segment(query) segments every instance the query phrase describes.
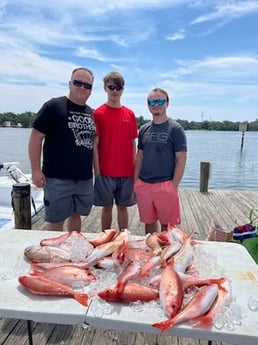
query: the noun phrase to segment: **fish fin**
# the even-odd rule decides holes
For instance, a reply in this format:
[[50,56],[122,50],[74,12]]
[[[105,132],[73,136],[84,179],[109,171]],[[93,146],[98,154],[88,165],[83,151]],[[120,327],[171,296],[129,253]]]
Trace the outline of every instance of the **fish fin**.
[[150,276],[149,271],[148,269],[144,268],[142,268],[139,273],[139,276],[143,278],[144,277],[149,277]]
[[219,289],[227,293],[229,291],[221,284],[224,284],[226,282],[226,278],[222,277],[223,278],[211,278],[211,283],[214,284],[214,283],[218,285]]
[[163,321],[152,324],[152,326],[160,329],[162,333],[164,332],[174,325],[174,323],[173,319],[170,319]]
[[89,299],[87,294],[83,293],[76,293],[74,296],[77,301],[81,304],[85,306],[88,306],[88,299]]
[[121,294],[123,291],[126,284],[125,282],[118,282],[116,286],[116,288],[117,294]]
[[42,271],[40,271],[36,269],[31,269],[29,272],[29,274],[34,276],[38,276],[42,274]]

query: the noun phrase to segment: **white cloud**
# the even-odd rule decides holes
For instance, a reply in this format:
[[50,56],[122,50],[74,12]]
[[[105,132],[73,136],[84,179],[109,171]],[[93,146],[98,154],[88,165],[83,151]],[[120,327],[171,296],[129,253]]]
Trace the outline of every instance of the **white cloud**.
[[184,29],[183,29],[179,30],[180,31],[174,33],[167,36],[166,35],[166,39],[173,41],[185,39],[186,37],[186,33]]
[[196,24],[211,21],[220,19],[225,20],[232,20],[232,19],[244,16],[250,13],[258,12],[258,1],[251,1],[246,0],[242,1],[235,1],[231,2],[225,1],[218,2],[220,1],[215,1],[216,4],[213,9],[209,12],[203,15],[198,16],[197,18],[192,21],[192,24]]

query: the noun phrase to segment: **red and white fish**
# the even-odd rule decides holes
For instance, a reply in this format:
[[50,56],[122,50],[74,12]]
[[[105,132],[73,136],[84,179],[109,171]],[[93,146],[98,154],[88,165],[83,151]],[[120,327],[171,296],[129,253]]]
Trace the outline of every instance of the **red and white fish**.
[[182,244],[187,237],[188,236],[186,232],[178,228],[168,225],[168,228],[160,233],[159,232],[158,238],[161,244],[164,245],[170,244],[176,242],[178,242]]
[[219,285],[218,295],[215,301],[209,311],[202,316],[192,320],[191,325],[195,327],[201,327],[206,329],[211,327],[212,326],[215,315],[222,310],[223,306],[227,303],[227,300],[229,293],[228,294],[229,289],[228,289],[224,286],[223,288]]
[[55,237],[41,240],[40,245],[44,247],[44,246],[55,247],[65,250],[70,253],[72,262],[73,261],[80,261],[85,259],[85,257],[89,255],[92,251],[94,247],[93,246],[89,241],[81,232],[76,231],[72,231],[65,234]]
[[76,231],[73,231],[66,233],[59,236],[45,239],[43,239],[40,241],[40,245],[43,246],[47,245],[48,246],[59,246],[72,238],[76,238],[81,239],[88,241],[88,239],[80,232]]
[[113,251],[112,256],[112,258],[116,264],[118,266],[123,264],[126,260],[125,255],[125,251],[127,247],[127,246],[124,241]]
[[153,254],[151,251],[146,251],[145,249],[137,248],[133,248],[126,245],[124,249],[124,253],[125,257],[129,259],[131,261],[137,261],[141,263],[141,264],[145,262],[154,255]]
[[219,278],[204,278],[190,274],[186,274],[182,272],[178,272],[179,275],[182,281],[184,290],[186,290],[193,286],[199,287],[205,285],[218,284],[223,290],[222,284],[224,284],[226,280],[227,279],[223,277]]
[[190,267],[193,262],[194,252],[192,243],[192,238],[193,232],[189,234],[188,234],[186,239],[184,239],[184,241],[180,249],[174,256],[174,266],[175,270],[185,273],[188,267]]
[[132,261],[134,262],[130,262],[124,270],[119,274],[116,285],[118,293],[122,293],[123,290],[126,285],[127,282],[138,276],[141,268],[140,262],[138,261]]
[[118,235],[119,231],[114,229],[107,229],[99,233],[93,238],[89,240],[90,243],[95,247],[96,247],[105,243],[109,242],[115,238]]
[[31,269],[34,269],[40,272],[43,272],[50,269],[66,266],[72,266],[82,268],[88,268],[88,264],[85,262],[79,262],[77,263],[69,261],[65,261],[63,262],[32,262],[31,267]]
[[64,266],[61,266],[46,270],[44,272],[40,272],[34,269],[30,271],[30,275],[34,275],[43,277],[47,279],[61,283],[72,287],[74,283],[79,282],[83,282],[85,285],[90,283],[91,281],[96,280],[96,277],[90,270],[73,266],[74,265],[68,265]]
[[184,295],[183,286],[182,282],[177,272],[173,268],[171,263],[165,267],[161,273],[161,277],[159,289],[160,302],[165,314],[171,319],[178,311],[181,307],[183,300]]
[[34,246],[34,245],[26,248],[24,252],[25,257],[30,261],[35,262],[65,262],[70,261],[71,257],[69,252],[66,250],[62,249],[58,247],[46,246],[48,245],[42,246]]
[[113,239],[116,241],[120,241],[120,243],[124,242],[126,243],[128,242],[130,238],[130,234],[131,234],[129,230],[127,229],[123,229],[123,230],[118,233],[118,235]]
[[168,320],[162,321],[163,322],[154,323],[152,326],[159,328],[163,332],[176,324],[192,320],[202,316],[210,310],[218,295],[219,288],[217,284],[214,284],[201,287],[198,292],[196,292],[190,301],[186,305],[182,310],[173,317]]
[[150,275],[150,272],[155,268],[159,268],[161,264],[161,260],[160,255],[156,255],[145,261],[147,262],[143,264],[140,270],[139,275],[140,277],[144,277]]
[[159,296],[159,294],[158,290],[135,283],[127,283],[121,293],[118,292],[117,287],[110,287],[103,290],[98,293],[98,296],[103,299],[109,302],[120,302],[129,303],[138,301],[145,302],[149,302],[153,300],[157,300]]
[[155,268],[159,268],[160,266],[164,266],[166,265],[168,260],[179,251],[181,247],[181,243],[177,242],[173,242],[162,249],[160,254],[150,257],[142,267],[140,271],[140,276],[143,277],[149,275],[150,272]]
[[168,260],[174,255],[181,249],[182,245],[180,242],[173,242],[169,244],[168,244],[162,251],[160,255],[160,261],[162,265],[165,265],[167,260]]
[[40,245],[43,246],[58,246],[65,241],[71,236],[72,232],[67,232],[69,233],[62,234],[58,236],[45,239],[43,239],[40,241]]
[[95,265],[99,259],[110,255],[122,244],[122,241],[118,240],[115,239],[115,240],[105,243],[94,248],[90,254],[85,258],[85,262],[89,265],[87,266]]
[[29,276],[20,276],[18,279],[21,285],[29,291],[34,294],[41,295],[47,295],[67,297],[71,297],[77,300],[81,305],[88,306],[88,295],[84,293],[80,293],[75,291],[66,285],[56,282],[50,280],[40,276],[33,276],[27,275]]

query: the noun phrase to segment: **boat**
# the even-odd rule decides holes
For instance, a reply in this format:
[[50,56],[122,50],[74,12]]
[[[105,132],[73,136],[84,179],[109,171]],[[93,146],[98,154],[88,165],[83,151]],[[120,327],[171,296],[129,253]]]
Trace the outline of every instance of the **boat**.
[[23,173],[19,166],[19,162],[0,162],[0,231],[4,230],[13,229],[15,228],[15,217],[12,205],[12,199],[11,192],[12,194],[13,185],[19,183],[29,183],[31,186],[31,216],[33,217],[38,214],[40,210],[44,207],[43,190],[42,188],[37,188],[33,183],[31,178],[31,174],[27,174]]

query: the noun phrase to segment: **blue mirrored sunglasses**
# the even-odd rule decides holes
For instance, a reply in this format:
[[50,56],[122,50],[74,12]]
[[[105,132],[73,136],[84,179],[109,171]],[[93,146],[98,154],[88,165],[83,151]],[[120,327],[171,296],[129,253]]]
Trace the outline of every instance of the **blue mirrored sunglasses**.
[[92,84],[86,83],[88,82],[83,82],[79,80],[73,80],[72,83],[73,81],[73,85],[75,85],[77,87],[83,87],[84,89],[91,90],[92,88]]
[[166,99],[160,98],[158,99],[150,99],[147,101],[149,106],[153,107],[154,106],[157,104],[157,105],[161,106],[165,104],[166,103]]

